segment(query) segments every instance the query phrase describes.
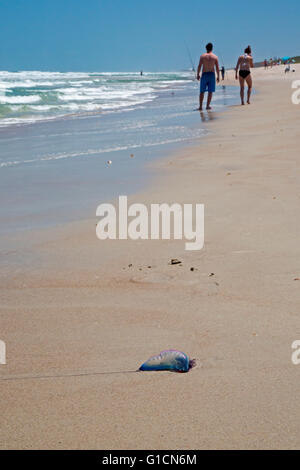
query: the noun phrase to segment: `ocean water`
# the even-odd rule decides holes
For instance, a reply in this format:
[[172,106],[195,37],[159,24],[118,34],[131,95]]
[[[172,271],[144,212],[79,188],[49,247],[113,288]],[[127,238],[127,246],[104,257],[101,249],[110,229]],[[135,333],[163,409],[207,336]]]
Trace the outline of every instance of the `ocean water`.
[[[8,234],[13,231],[49,226],[82,218],[94,217],[96,208],[101,202],[114,199],[122,194],[129,195],[144,188],[155,174],[147,164],[170,153],[173,149],[192,144],[212,130],[210,121],[218,116],[213,112],[197,113],[199,85],[190,72],[136,74],[132,73],[88,73],[0,72],[0,200],[0,234]],[[238,102],[238,93],[235,88],[219,86],[213,100],[214,111],[220,111],[230,105]]]
[[34,71],[12,72],[0,71],[0,126],[29,123],[77,114],[101,112],[102,113],[122,109],[129,109],[138,105],[153,101],[157,97],[157,93],[173,86],[183,85],[191,80],[191,72],[155,73],[146,73],[142,75],[134,73],[79,73],[71,72],[67,73]]

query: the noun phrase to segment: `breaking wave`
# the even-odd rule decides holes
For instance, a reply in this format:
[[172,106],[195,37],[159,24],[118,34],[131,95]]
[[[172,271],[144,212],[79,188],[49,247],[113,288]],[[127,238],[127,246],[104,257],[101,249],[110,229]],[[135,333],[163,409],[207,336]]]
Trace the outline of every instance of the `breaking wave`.
[[14,72],[0,71],[0,127],[29,123],[86,112],[92,113],[111,112],[125,108],[132,109],[137,106],[155,100],[157,93],[172,88],[182,87],[193,78],[191,72],[145,73],[142,76],[138,73],[85,73],[71,72],[65,73],[32,71]]

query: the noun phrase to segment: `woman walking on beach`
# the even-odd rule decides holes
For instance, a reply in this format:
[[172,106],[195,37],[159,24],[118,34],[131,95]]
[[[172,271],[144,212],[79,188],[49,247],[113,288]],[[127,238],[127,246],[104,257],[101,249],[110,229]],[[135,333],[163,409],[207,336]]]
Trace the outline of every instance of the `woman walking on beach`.
[[253,64],[253,59],[251,53],[251,48],[249,45],[245,50],[243,55],[241,55],[238,59],[236,67],[236,79],[238,79],[238,70],[239,72],[240,92],[241,100],[241,104],[244,105],[244,94],[245,80],[248,86],[247,97],[247,103],[250,104],[250,99],[252,88],[252,80],[250,68],[255,66]]

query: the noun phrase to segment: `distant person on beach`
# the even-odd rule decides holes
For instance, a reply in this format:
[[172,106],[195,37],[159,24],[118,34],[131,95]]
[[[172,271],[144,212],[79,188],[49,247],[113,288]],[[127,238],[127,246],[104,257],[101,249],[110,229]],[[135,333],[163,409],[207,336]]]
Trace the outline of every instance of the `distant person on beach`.
[[267,59],[264,60],[264,65],[266,71],[268,68],[268,63]]
[[[241,55],[238,59],[235,71],[236,71],[236,79],[240,78],[239,79],[240,84],[240,88],[241,104],[244,105],[244,96],[245,80],[248,86],[247,97],[247,103],[250,104],[250,99],[252,88],[252,80],[250,68],[254,68],[253,59],[251,53],[251,48],[249,45],[245,50],[243,55]],[[239,72],[239,77],[237,76]]]
[[205,92],[207,91],[208,95],[206,109],[210,111],[211,107],[210,106],[213,94],[215,91],[216,84],[216,80],[215,69],[217,74],[217,81],[219,84],[220,78],[220,74],[218,58],[212,51],[213,49],[213,44],[209,42],[206,46],[206,50],[207,52],[201,55],[197,71],[197,80],[200,81],[200,74],[202,68],[202,73],[200,85],[199,110],[202,111]]
[[225,74],[225,69],[224,64],[221,69],[222,82],[223,80],[224,82]]

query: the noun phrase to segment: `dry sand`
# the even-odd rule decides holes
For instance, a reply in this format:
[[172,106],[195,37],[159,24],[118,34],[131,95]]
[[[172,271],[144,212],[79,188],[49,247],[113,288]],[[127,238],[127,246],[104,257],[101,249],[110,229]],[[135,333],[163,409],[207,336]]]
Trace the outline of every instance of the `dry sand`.
[[[0,444],[1,449],[62,448],[140,449],[246,449],[299,448],[299,389],[300,367],[291,363],[291,343],[299,338],[300,285],[300,249],[299,239],[300,227],[299,117],[300,107],[291,103],[291,81],[300,78],[300,66],[286,77],[281,66],[270,70],[254,70],[254,83],[258,93],[253,97],[251,106],[234,107],[206,125],[211,135],[194,148],[189,148],[155,164],[160,176],[144,194],[138,194],[130,200],[141,202],[196,202],[205,204],[205,249],[194,252],[184,251],[184,241],[99,241],[95,235],[96,218],[51,230],[32,233],[29,238],[11,240],[11,263],[0,268],[1,297],[0,336],[7,344],[7,366],[0,366],[1,413]],[[197,359],[197,367],[187,374],[132,372],[151,355],[168,348],[177,348]],[[183,265],[169,266],[170,258],[179,258]]]

